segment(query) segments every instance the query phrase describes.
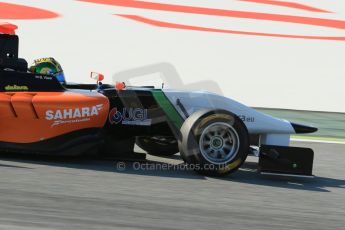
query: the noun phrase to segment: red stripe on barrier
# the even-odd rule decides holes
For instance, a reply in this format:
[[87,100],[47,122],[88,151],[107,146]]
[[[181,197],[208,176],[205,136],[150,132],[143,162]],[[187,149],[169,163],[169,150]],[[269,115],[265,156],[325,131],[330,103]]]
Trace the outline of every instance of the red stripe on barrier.
[[302,4],[293,2],[282,1],[270,0],[239,0],[239,1],[256,3],[263,4],[273,5],[280,6],[284,7],[297,9],[302,10],[313,12],[328,13],[332,13],[332,12],[325,10]]
[[264,36],[274,37],[287,38],[309,39],[320,40],[328,40],[345,41],[345,37],[320,36],[311,36],[297,35],[275,34],[270,33],[252,32],[238,31],[213,28],[209,28],[203,27],[178,24],[166,22],[154,20],[135,15],[126,15],[118,14],[116,15],[122,17],[143,23],[155,26],[169,28],[189,30],[198,31],[211,32],[231,34],[245,35]]
[[339,20],[308,17],[285,15],[279,14],[263,13],[242,11],[230,10],[217,9],[198,7],[178,5],[159,3],[148,2],[131,0],[79,0],[79,1],[118,6],[135,8],[167,11],[171,12],[190,13],[206,15],[218,16],[238,18],[255,19],[259,20],[274,21],[284,22],[317,26],[340,29],[345,29],[345,21]]
[[6,3],[0,2],[0,19],[46,19],[59,17],[59,15],[53,12],[38,8],[21,5],[9,3]]

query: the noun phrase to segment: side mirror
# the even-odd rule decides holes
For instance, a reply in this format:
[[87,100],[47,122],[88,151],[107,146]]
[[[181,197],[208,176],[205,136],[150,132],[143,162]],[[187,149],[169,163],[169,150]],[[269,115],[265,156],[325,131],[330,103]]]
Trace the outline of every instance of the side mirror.
[[92,79],[97,80],[95,81],[100,82],[104,80],[104,75],[96,72],[91,72],[90,77]]
[[126,88],[126,84],[123,82],[116,82],[115,87],[116,90],[120,91]]

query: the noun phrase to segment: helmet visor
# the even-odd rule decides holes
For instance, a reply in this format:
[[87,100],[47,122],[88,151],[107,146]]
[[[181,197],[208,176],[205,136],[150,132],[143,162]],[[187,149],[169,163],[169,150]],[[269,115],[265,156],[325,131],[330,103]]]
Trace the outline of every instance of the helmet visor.
[[62,72],[60,72],[54,75],[60,83],[66,83],[64,73]]

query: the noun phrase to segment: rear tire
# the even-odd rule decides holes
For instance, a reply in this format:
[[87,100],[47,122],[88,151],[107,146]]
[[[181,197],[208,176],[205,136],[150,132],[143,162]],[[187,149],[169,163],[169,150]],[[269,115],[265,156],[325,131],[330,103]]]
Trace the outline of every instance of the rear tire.
[[133,154],[134,147],[135,141],[134,137],[121,138],[121,137],[115,135],[109,134],[107,134],[104,139],[104,142],[100,150],[101,155],[111,157],[121,156],[125,156]]
[[163,157],[167,156],[171,156],[179,152],[177,140],[173,137],[158,137],[152,136],[154,137],[147,136],[149,137],[137,137],[136,140],[136,144],[141,148],[147,152],[148,154],[156,156],[163,156]]
[[244,163],[249,151],[249,136],[246,127],[240,118],[229,112],[223,110],[209,111],[205,110],[203,111],[199,111],[193,114],[186,120],[181,128],[181,133],[182,137],[179,141],[179,145],[180,153],[185,162],[198,172],[204,175],[215,176],[222,176],[234,172]]

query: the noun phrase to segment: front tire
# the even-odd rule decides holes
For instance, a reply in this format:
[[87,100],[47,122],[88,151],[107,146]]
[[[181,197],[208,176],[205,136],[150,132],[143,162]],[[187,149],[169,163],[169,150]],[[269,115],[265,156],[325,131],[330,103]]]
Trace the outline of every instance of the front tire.
[[205,175],[218,176],[226,175],[235,171],[243,164],[247,156],[249,149],[249,136],[246,127],[240,118],[229,112],[221,110],[217,110],[215,111],[199,111],[191,115],[185,122],[181,128],[181,133],[182,137],[179,143],[179,147],[182,158],[198,172]]

